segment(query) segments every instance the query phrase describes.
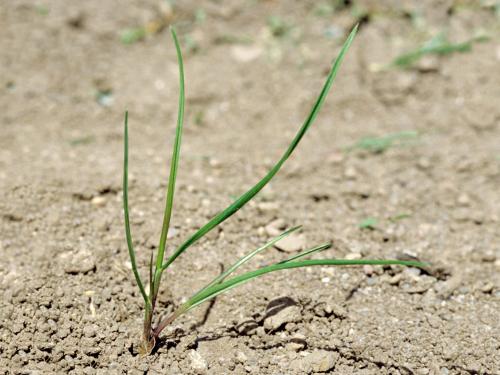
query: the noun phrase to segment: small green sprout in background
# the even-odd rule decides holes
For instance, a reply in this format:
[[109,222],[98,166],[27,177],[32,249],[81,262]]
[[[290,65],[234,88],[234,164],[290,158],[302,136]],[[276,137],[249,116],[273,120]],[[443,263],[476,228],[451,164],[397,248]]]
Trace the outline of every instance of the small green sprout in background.
[[194,124],[198,126],[203,126],[205,118],[205,112],[202,110],[200,110],[196,112],[194,116]]
[[350,8],[351,8],[350,14],[359,22],[364,21],[370,18],[371,15],[368,9],[367,9],[362,5],[358,2],[354,2]]
[[172,252],[165,262],[166,241],[173,208],[175,186],[179,160],[184,114],[185,95],[184,90],[184,72],[182,56],[177,36],[172,27],[171,31],[176,50],[179,67],[180,85],[178,116],[169,176],[162,229],[155,261],[152,251],[149,264],[148,289],[139,273],[131,233],[128,202],[128,112],[125,113],[124,136],[123,202],[126,240],[134,277],[144,302],[144,321],[142,342],[139,351],[144,355],[151,353],[163,329],[176,319],[204,302],[212,299],[218,295],[258,277],[271,272],[295,268],[318,266],[375,265],[401,265],[423,267],[423,263],[417,261],[345,259],[303,259],[308,256],[317,253],[330,247],[330,243],[319,245],[277,263],[262,267],[236,276],[232,275],[239,267],[252,259],[255,255],[272,247],[274,244],[300,228],[296,227],[287,230],[237,261],[224,272],[215,278],[176,309],[171,315],[161,319],[155,324],[155,308],[163,274],[180,255],[209,232],[234,214],[259,193],[276,174],[294,150],[316,118],[333,83],[344,56],[352,42],[357,30],[357,25],[349,35],[331,69],[324,85],[311,111],[289,146],[282,156],[263,178],[226,208],[217,214]]
[[[364,219],[358,224],[358,228],[363,229],[367,229],[374,230],[379,228],[380,220],[374,217],[368,217]],[[390,222],[395,223],[401,220],[411,217],[411,214],[407,213],[403,213],[399,214],[387,217],[387,220]]]
[[419,136],[418,132],[414,131],[404,131],[402,132],[393,133],[385,136],[377,137],[367,137],[363,138],[353,145],[345,149],[349,152],[356,150],[365,150],[369,152],[376,153],[382,153],[391,147],[396,146],[401,146],[406,145],[410,142],[415,140]]
[[486,41],[489,38],[485,35],[478,35],[464,42],[458,43],[453,43],[449,42],[444,33],[440,33],[431,39],[422,46],[414,50],[399,56],[390,63],[388,67],[409,68],[424,56],[429,54],[440,55],[445,55],[460,52],[467,52],[471,50],[474,43]]
[[185,53],[192,54],[196,53],[198,52],[200,48],[199,44],[193,37],[189,35],[185,35],[184,40],[184,49]]
[[113,93],[111,89],[98,89],[95,94],[95,98],[98,104],[99,104],[104,107],[110,107],[112,104],[114,100],[113,95]]
[[424,31],[427,27],[427,23],[425,19],[425,18],[420,10],[409,11],[409,16],[411,20],[412,26],[416,29],[420,31]]
[[391,216],[387,219],[392,222],[396,222],[400,221],[404,219],[410,218],[412,215],[409,213],[401,213],[393,216]]
[[267,24],[273,36],[278,37],[283,37],[287,35],[291,29],[292,27],[284,20],[281,17],[277,16],[270,16],[267,20]]
[[[313,14],[320,16],[328,16],[332,15],[335,11],[339,11],[345,9],[353,4],[349,4],[344,0],[324,0],[322,1],[317,1],[313,9]],[[356,4],[352,5],[356,6]]]
[[35,8],[36,12],[40,15],[45,16],[49,14],[50,10],[46,5],[40,4],[38,5],[36,5]]
[[205,10],[202,8],[198,8],[195,12],[195,22],[199,24],[204,23],[207,17]]
[[324,1],[321,1],[314,6],[313,10],[313,14],[317,16],[323,17],[327,17],[330,16],[334,13],[335,9],[334,5],[332,3]]
[[376,218],[370,217],[362,220],[359,224],[359,228],[362,229],[372,229],[370,230],[376,229],[376,228],[378,221]]
[[132,44],[142,40],[147,36],[146,28],[144,27],[137,27],[135,28],[130,28],[122,31],[120,37],[121,42],[124,44]]
[[69,144],[72,146],[85,145],[91,143],[95,141],[95,137],[91,135],[86,136],[80,137],[79,137],[69,140]]
[[150,20],[144,24],[139,26],[123,30],[120,34],[120,39],[123,44],[133,44],[154,35],[158,34],[168,26],[174,16],[174,11],[173,2],[168,0],[158,3],[158,11],[156,17]]
[[214,44],[220,45],[225,44],[241,44],[246,45],[251,44],[253,43],[253,39],[249,36],[243,35],[238,35],[232,34],[224,33],[219,35],[214,38]]

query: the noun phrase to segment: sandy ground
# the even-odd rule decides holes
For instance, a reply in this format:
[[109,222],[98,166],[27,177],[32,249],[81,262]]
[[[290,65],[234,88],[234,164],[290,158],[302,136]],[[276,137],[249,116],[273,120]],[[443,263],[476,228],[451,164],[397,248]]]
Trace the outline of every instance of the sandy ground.
[[[177,1],[173,8],[163,1],[38,1],[14,0],[0,2],[0,294],[0,373],[11,374],[247,374],[298,374],[324,372],[339,374],[500,374],[500,230],[500,73],[499,15],[487,1]],[[133,232],[142,273],[159,237],[170,148],[174,133],[178,84],[175,50],[166,29],[133,44],[123,44],[119,37],[124,29],[143,25],[166,14],[176,24],[185,53],[187,115],[169,251],[262,176],[283,151],[315,100],[331,63],[352,25],[362,20],[360,31],[318,120],[278,177],[248,206],[182,256],[164,278],[159,311],[168,312],[234,260],[268,240],[278,218],[286,226],[302,224],[302,238],[308,246],[331,240],[335,246],[321,256],[387,258],[409,255],[432,264],[430,270],[396,267],[324,268],[278,272],[234,290],[174,322],[154,354],[144,359],[137,355],[142,315],[141,298],[133,282],[124,236],[121,203],[121,174],[124,109],[130,110],[130,195]],[[453,43],[467,40],[480,30],[490,35],[487,41],[474,44],[470,52],[426,57],[408,69],[377,69],[444,30]],[[362,138],[401,134],[414,134],[412,139],[377,152],[359,148],[346,152]],[[244,269],[250,269],[290,255],[273,248]],[[358,226],[371,217],[373,229]]]

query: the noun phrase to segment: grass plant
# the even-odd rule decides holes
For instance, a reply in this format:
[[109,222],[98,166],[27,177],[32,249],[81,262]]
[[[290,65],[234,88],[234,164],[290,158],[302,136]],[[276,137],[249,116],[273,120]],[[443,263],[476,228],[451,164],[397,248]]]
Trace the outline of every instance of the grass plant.
[[394,146],[401,146],[406,145],[413,141],[417,139],[419,135],[416,131],[404,131],[390,134],[384,136],[376,137],[365,137],[361,139],[357,142],[346,149],[347,153],[356,150],[365,150],[372,153],[377,154],[385,152],[388,149]]
[[148,289],[139,273],[130,227],[128,199],[128,112],[125,112],[123,194],[123,201],[126,239],[134,277],[144,301],[144,321],[142,342],[139,351],[145,355],[151,353],[163,329],[177,318],[209,300],[251,280],[272,272],[296,268],[319,266],[376,265],[391,265],[424,266],[420,262],[412,261],[386,260],[304,259],[330,247],[329,243],[316,246],[282,261],[234,276],[233,274],[244,264],[251,260],[255,255],[270,248],[278,241],[296,231],[298,227],[288,229],[262,246],[238,260],[224,272],[215,278],[181,305],[169,316],[155,323],[155,309],[163,274],[177,258],[209,232],[234,214],[253,198],[276,174],[292,153],[316,118],[332,85],[344,57],[355,36],[357,29],[357,25],[351,32],[334,62],[322,89],[311,111],[282,156],[264,177],[227,207],[215,216],[178,246],[169,256],[165,258],[167,235],[172,215],[176,179],[179,161],[184,115],[185,96],[184,91],[184,72],[182,54],[176,34],[172,27],[171,32],[176,49],[179,68],[180,90],[177,123],[169,176],[163,222],[158,248],[155,259],[151,256],[149,266]]
[[458,52],[468,52],[471,50],[474,43],[484,41],[488,39],[488,37],[484,35],[475,36],[466,41],[458,43],[453,43],[447,40],[445,34],[440,33],[428,41],[422,46],[409,52],[403,54],[395,58],[389,65],[389,67],[394,67],[406,69],[411,67],[419,60],[426,55],[447,55]]

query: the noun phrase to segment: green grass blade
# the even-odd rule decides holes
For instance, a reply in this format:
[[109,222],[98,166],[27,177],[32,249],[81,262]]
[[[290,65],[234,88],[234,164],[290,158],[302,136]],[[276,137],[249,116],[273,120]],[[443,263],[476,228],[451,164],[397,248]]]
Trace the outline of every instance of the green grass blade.
[[320,252],[327,249],[331,247],[333,245],[330,243],[326,243],[321,245],[320,245],[310,249],[304,251],[298,254],[288,258],[278,263],[279,264],[290,262],[304,257],[310,255],[314,253]]
[[295,149],[298,144],[304,135],[316,118],[322,106],[331,87],[345,55],[353,40],[358,28],[357,24],[350,33],[331,69],[322,90],[309,115],[299,130],[286,151],[281,158],[267,174],[264,178],[237,199],[229,206],[218,214],[202,227],[183,243],[179,247],[163,266],[164,270],[181,254],[194,243],[218,225],[238,211],[241,208],[257,194],[276,174]]
[[185,311],[188,311],[202,303],[211,299],[218,295],[258,277],[268,273],[288,269],[315,266],[336,266],[359,265],[399,265],[419,267],[423,267],[427,265],[421,262],[413,261],[383,260],[364,260],[360,259],[356,260],[338,259],[321,259],[319,260],[305,260],[293,262],[279,263],[261,268],[254,271],[248,272],[230,279],[219,284],[215,285],[192,297],[185,304],[187,307]]
[[346,152],[350,152],[355,150],[360,149],[366,150],[375,153],[380,153],[385,151],[393,146],[402,146],[408,144],[412,141],[414,141],[418,138],[420,134],[415,131],[404,131],[390,134],[384,136],[376,137],[365,137],[361,139],[353,145],[346,148]]
[[172,156],[170,168],[170,172],[167,191],[166,202],[158,252],[156,262],[155,283],[155,288],[158,288],[159,280],[161,276],[161,272],[164,256],[166,241],[172,213],[174,194],[179,160],[184,116],[185,97],[184,78],[184,71],[182,55],[177,36],[174,28],[171,28],[171,32],[175,46],[177,55],[179,70],[179,100],[176,132]]
[[433,38],[421,47],[397,57],[390,63],[390,66],[405,68],[409,67],[412,65],[425,55],[430,54],[445,55],[457,52],[467,52],[471,50],[474,43],[483,41],[489,39],[486,35],[474,37],[464,42],[456,43],[450,43],[446,38],[444,34],[439,34]]
[[149,289],[150,293],[152,292],[153,288],[153,263],[154,253],[152,249],[151,251],[149,265]]
[[150,301],[147,295],[142,281],[137,268],[135,253],[133,246],[131,233],[129,216],[128,197],[128,112],[125,112],[124,131],[124,159],[123,182],[123,202],[124,212],[125,228],[127,244],[131,263],[136,282],[140,290],[142,296],[146,304],[150,306]]
[[210,287],[223,281],[232,273],[238,269],[241,266],[250,260],[256,255],[274,245],[275,243],[291,234],[292,232],[296,231],[302,227],[300,226],[296,226],[285,231],[279,235],[275,237],[264,245],[256,249],[250,253],[246,255],[240,259],[225,271],[218,276],[199,292],[197,294]]

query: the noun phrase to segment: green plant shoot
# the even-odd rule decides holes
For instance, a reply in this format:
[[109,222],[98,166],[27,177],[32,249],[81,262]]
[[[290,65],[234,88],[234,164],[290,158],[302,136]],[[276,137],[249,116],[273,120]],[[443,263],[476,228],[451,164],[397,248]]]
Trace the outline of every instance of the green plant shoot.
[[422,263],[415,261],[385,260],[303,259],[331,247],[328,243],[314,247],[277,263],[255,269],[256,270],[232,276],[242,265],[248,262],[257,254],[271,247],[278,241],[296,231],[298,227],[288,229],[261,247],[249,253],[237,261],[225,271],[192,296],[169,316],[154,324],[154,316],[157,298],[163,274],[173,262],[189,248],[213,229],[234,214],[253,198],[277,173],[296,147],[316,118],[333,83],[344,57],[354,38],[358,27],[356,26],[351,32],[334,62],[321,91],[311,111],[282,156],[263,178],[188,238],[165,259],[167,236],[173,209],[175,185],[179,161],[184,115],[185,94],[184,89],[184,70],[181,50],[175,30],[170,28],[176,50],[179,68],[179,101],[177,123],[168,183],[162,229],[156,257],[151,254],[149,268],[148,289],[139,274],[130,226],[128,200],[128,112],[125,113],[123,191],[123,202],[126,240],[134,277],[144,302],[144,317],[143,336],[139,351],[145,355],[151,353],[162,330],[180,316],[203,303],[242,284],[271,272],[296,268],[319,266],[380,265],[401,265],[423,267]]

